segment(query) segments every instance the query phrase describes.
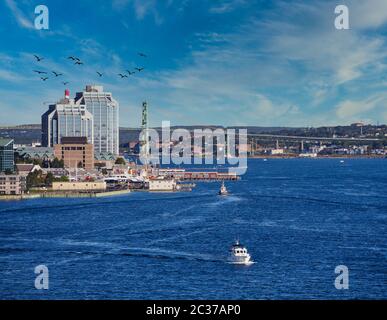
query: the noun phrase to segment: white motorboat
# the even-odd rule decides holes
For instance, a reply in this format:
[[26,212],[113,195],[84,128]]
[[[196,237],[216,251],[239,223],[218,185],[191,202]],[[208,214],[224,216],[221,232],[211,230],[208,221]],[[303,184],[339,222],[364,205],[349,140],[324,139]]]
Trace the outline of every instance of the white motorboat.
[[228,195],[228,191],[224,183],[223,181],[220,189],[219,194],[220,195],[225,196],[223,195]]
[[229,263],[235,264],[239,264],[248,265],[254,263],[251,261],[251,257],[248,252],[246,247],[239,243],[239,241],[236,241],[234,245],[231,247],[230,251],[230,255],[228,259]]

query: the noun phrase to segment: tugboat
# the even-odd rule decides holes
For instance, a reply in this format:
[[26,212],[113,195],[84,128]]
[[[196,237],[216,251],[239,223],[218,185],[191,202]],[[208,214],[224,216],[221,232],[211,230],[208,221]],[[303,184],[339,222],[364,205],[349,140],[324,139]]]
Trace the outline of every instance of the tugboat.
[[223,181],[220,189],[219,194],[219,195],[224,196],[229,194],[227,189]]
[[234,264],[239,264],[248,265],[252,264],[251,257],[247,250],[247,248],[241,244],[240,244],[238,240],[237,240],[230,250],[230,255],[228,259],[228,262]]

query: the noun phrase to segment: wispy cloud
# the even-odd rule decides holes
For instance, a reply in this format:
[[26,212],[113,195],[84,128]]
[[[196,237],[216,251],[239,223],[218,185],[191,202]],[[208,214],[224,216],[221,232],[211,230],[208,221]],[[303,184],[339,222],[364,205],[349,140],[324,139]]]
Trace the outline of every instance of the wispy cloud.
[[350,9],[350,22],[353,28],[358,29],[373,29],[381,27],[387,24],[387,2],[384,0],[372,0],[364,1],[350,0],[346,2]]
[[[162,24],[163,20],[157,8],[158,2],[155,0],[114,0],[112,3],[113,9],[120,11],[124,10],[128,5],[131,5],[135,13],[135,15],[138,20],[142,20],[149,14],[153,15],[156,24]],[[163,1],[167,7],[171,5],[171,0]]]
[[[179,118],[179,112],[185,112],[192,118],[200,118],[201,111],[206,110],[207,119],[214,123],[221,122],[230,124],[236,121],[251,125],[321,125],[349,121],[364,111],[382,112],[376,107],[381,100],[375,98],[359,97],[367,94],[372,96],[376,93],[369,86],[367,79],[377,79],[383,75],[387,56],[386,44],[383,36],[377,33],[370,34],[364,31],[373,24],[365,22],[349,32],[341,32],[333,28],[335,1],[306,3],[297,0],[291,3],[278,2],[277,7],[264,13],[264,18],[251,19],[234,31],[225,34],[218,32],[196,33],[197,40],[201,45],[200,49],[196,47],[178,69],[159,73],[155,82],[146,84],[156,92],[164,92],[157,99],[160,105],[168,106]],[[379,2],[379,7],[372,7],[372,0],[367,7],[362,2],[360,10],[357,2],[351,2],[354,15],[361,10],[377,15],[376,11],[383,3]],[[384,15],[380,15],[378,26],[384,21]],[[345,100],[348,95],[352,96],[353,100]],[[369,91],[364,90],[365,84]]]
[[141,20],[142,19],[143,19],[148,12],[156,10],[155,9],[156,4],[155,0],[134,0],[134,7],[137,18]]
[[32,20],[29,19],[20,9],[14,0],[5,0],[5,3],[11,11],[17,22],[21,27],[29,29],[33,29],[34,27]]
[[[157,66],[157,59],[165,59],[165,55],[155,55],[141,61],[148,64],[145,72],[122,80],[116,75],[134,66],[119,46],[103,42],[102,38],[93,38],[79,36],[74,25],[63,31],[67,39],[71,39],[74,46],[65,48],[66,54],[79,55],[86,65],[76,66],[64,57],[56,58],[54,54],[44,60],[39,66],[64,73],[66,79],[70,81],[71,90],[81,90],[86,83],[101,83],[118,99],[122,107],[121,124],[127,126],[138,126],[141,101],[146,98],[150,103],[152,125],[160,125],[161,120],[170,120],[174,123],[183,124],[201,123],[232,125],[291,125],[295,126],[336,124],[366,118],[382,120],[386,113],[383,108],[387,100],[384,94],[387,77],[387,46],[382,27],[387,23],[387,2],[383,0],[372,0],[365,2],[350,0],[346,1],[350,9],[351,31],[338,31],[333,27],[335,0],[287,1],[278,0],[253,12],[245,11],[238,23],[231,19],[230,26],[225,27],[214,22],[225,20],[221,13],[233,14],[239,19],[239,9],[246,10],[252,2],[233,0],[199,2],[204,9],[203,17],[198,17],[201,25],[193,25],[185,29],[181,24],[188,23],[182,17],[189,16],[188,10],[180,14],[178,10],[182,4],[190,6],[189,1],[115,0],[109,6],[113,5],[118,22],[132,12],[138,21],[155,18],[159,23],[168,17],[166,13],[176,13],[176,28],[182,27],[175,35],[176,39],[162,41],[173,43],[167,58],[174,62]],[[62,94],[61,79],[51,79],[43,84],[32,71],[35,63],[31,53],[22,53],[12,57],[0,58],[0,84],[22,85],[32,92],[38,88],[41,97],[58,99]],[[138,23],[138,30],[152,26],[153,30],[162,29],[152,24]],[[20,104],[31,105],[27,94],[18,99]],[[8,6],[20,11],[16,5],[16,1],[6,0]],[[203,27],[202,22],[210,16],[213,22]],[[96,69],[105,75],[100,79],[96,74]],[[175,51],[179,51],[179,57],[172,56]],[[159,47],[153,47],[155,53]],[[43,103],[36,98],[36,103]],[[180,47],[176,50],[177,41]]]
[[336,109],[336,113],[339,118],[344,119],[359,120],[359,117],[368,117],[370,111],[376,108],[385,106],[387,102],[387,94],[379,94],[375,95],[363,100],[347,100],[343,101],[337,105]]
[[212,6],[209,10],[211,13],[220,14],[227,13],[232,11],[247,3],[246,0],[228,0],[224,1],[221,1]]
[[1,69],[0,70],[0,80],[12,82],[19,82],[26,79],[26,78],[22,76],[18,73],[13,72],[9,70]]

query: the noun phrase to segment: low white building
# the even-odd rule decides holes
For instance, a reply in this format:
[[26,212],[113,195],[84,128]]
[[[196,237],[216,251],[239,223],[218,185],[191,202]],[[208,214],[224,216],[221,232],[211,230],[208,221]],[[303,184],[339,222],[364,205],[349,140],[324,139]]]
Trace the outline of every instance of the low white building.
[[284,149],[272,149],[271,151],[270,149],[270,154],[273,155],[280,155],[284,154]]
[[315,158],[317,157],[317,153],[302,153],[298,155],[300,156],[298,157],[305,158]]
[[52,190],[55,191],[102,191],[106,190],[106,182],[53,182],[52,185]]
[[153,180],[149,180],[149,190],[152,191],[173,191],[177,190],[177,185],[176,180],[172,179],[151,179]]

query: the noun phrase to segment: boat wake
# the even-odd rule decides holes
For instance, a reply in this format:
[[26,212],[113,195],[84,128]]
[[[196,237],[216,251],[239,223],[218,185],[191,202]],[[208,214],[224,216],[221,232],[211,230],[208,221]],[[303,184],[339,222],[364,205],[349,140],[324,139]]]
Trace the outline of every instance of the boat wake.
[[257,263],[255,261],[241,262],[232,262],[228,261],[225,263],[229,264],[243,266],[249,266]]
[[[197,261],[220,262],[224,259],[208,254],[200,254],[184,252],[172,250],[167,250],[158,248],[142,247],[129,247],[117,245],[118,244],[108,243],[82,242],[69,240],[61,243],[65,243],[68,245],[77,247],[70,251],[71,253],[83,256],[96,255],[111,255],[115,256],[117,255],[137,257],[142,257],[158,259],[181,259]],[[85,247],[92,249],[90,250],[86,249]],[[82,250],[82,246],[85,250]]]
[[226,197],[219,197],[217,200],[217,201],[206,204],[206,207],[214,208],[215,207],[222,206],[228,204],[234,203],[235,202],[239,202],[244,200],[245,199],[234,195],[229,195]]
[[161,249],[143,248],[135,248],[127,250],[122,250],[125,251],[120,253],[125,256],[143,257],[157,259],[170,259],[198,261],[211,262],[221,262],[224,260],[211,255],[199,254],[195,254],[184,252],[165,250]]

